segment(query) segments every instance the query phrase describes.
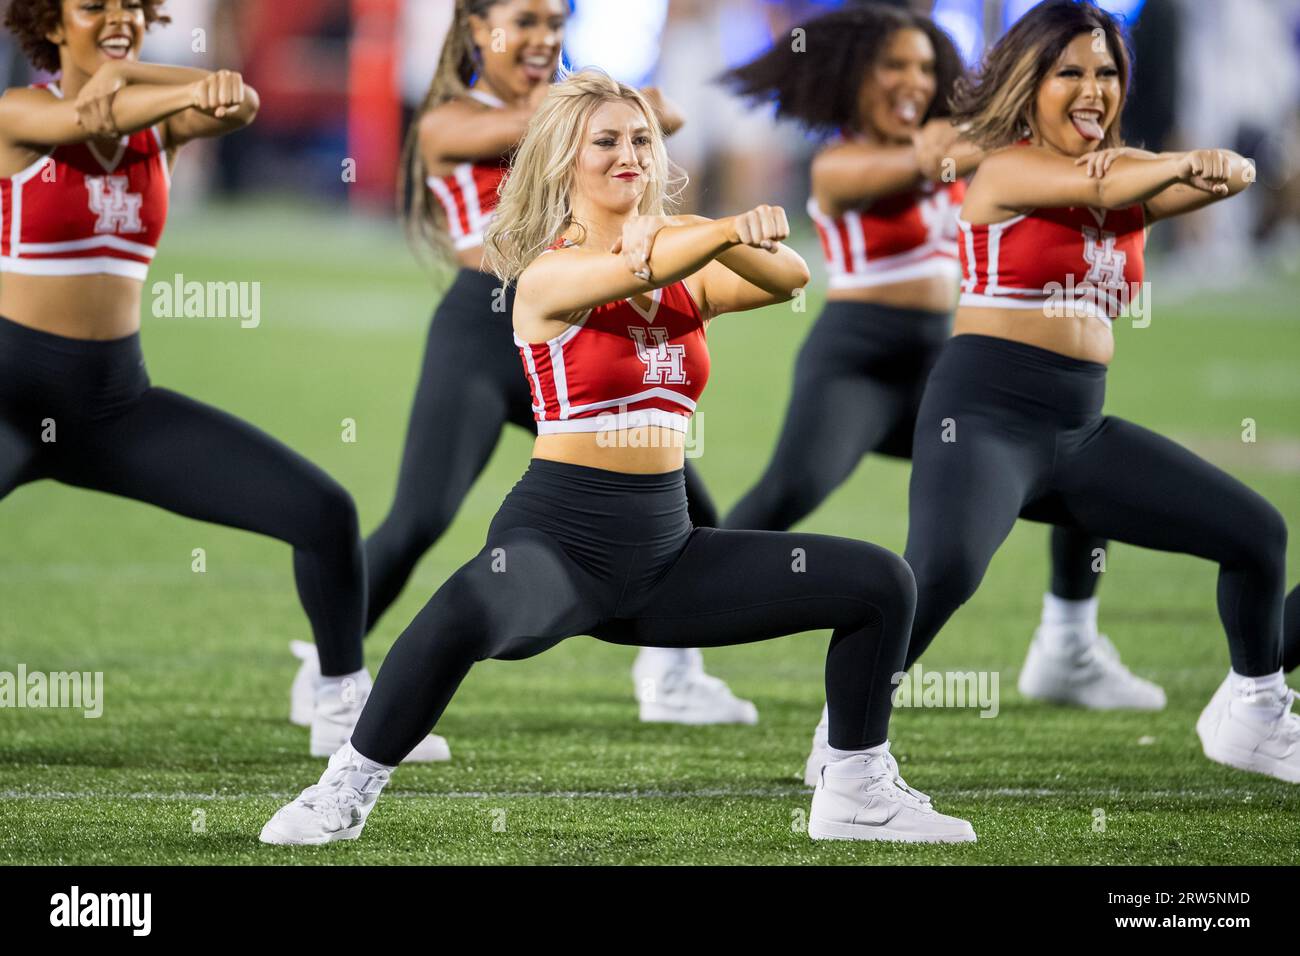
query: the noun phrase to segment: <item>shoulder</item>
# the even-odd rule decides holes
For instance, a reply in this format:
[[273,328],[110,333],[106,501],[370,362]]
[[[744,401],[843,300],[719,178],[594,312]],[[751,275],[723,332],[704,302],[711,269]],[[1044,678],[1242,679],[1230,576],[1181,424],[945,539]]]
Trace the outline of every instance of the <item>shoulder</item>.
[[536,288],[537,284],[546,281],[556,270],[563,270],[574,264],[590,259],[601,254],[574,246],[557,246],[545,250],[529,263],[520,274],[516,281],[518,291],[517,298],[522,297],[527,289]]
[[479,111],[479,105],[462,99],[453,99],[434,106],[416,120],[416,134],[419,147],[427,162],[441,161],[443,148],[448,131],[454,129],[458,124]]
[[480,116],[492,108],[471,98],[461,97],[447,100],[431,108],[422,114],[417,121],[417,132],[422,144],[430,140],[436,141],[448,128]]
[[0,94],[0,115],[7,112],[28,107],[36,107],[61,102],[61,98],[48,88],[40,87],[9,87]]
[[995,178],[1015,173],[1025,168],[1042,162],[1048,155],[1047,151],[1029,144],[1014,144],[989,152],[982,160],[972,179],[972,184],[979,179]]

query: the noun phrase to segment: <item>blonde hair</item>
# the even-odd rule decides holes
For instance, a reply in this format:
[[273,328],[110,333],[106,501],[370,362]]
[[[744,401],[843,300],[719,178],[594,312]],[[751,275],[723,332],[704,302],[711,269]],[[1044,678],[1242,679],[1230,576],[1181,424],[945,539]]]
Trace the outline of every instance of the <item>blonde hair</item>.
[[1105,132],[1099,148],[1112,148],[1122,145],[1120,116],[1130,81],[1130,59],[1117,20],[1088,0],[1045,0],[1021,17],[987,54],[978,78],[959,78],[954,93],[952,123],[959,126],[970,124],[964,135],[989,151],[1020,141],[1031,127],[1039,87],[1070,42],[1082,33],[1103,39],[1118,70],[1120,85],[1120,112]]
[[645,116],[651,139],[651,160],[647,184],[637,209],[640,215],[664,215],[667,207],[675,206],[685,181],[684,173],[669,160],[664,145],[664,136],[655,112],[637,89],[618,82],[602,71],[589,67],[554,84],[532,119],[514,157],[493,218],[486,231],[484,241],[484,263],[502,282],[511,283],[572,224],[572,201],[576,180],[576,165],[590,116],[602,103],[623,101],[633,104]]
[[397,201],[401,209],[408,237],[415,246],[432,249],[436,261],[449,264],[454,258],[454,248],[448,234],[444,211],[439,203],[434,201],[427,185],[428,169],[419,145],[419,123],[428,112],[443,103],[466,95],[474,76],[481,68],[481,55],[471,39],[469,20],[472,16],[484,18],[491,8],[504,0],[456,0],[452,22],[448,30],[431,84],[407,131],[400,162]]

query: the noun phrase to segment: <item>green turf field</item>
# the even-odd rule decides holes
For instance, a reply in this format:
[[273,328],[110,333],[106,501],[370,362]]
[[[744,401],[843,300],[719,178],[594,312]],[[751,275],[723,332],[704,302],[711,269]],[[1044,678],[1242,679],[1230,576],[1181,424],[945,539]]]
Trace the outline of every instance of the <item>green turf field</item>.
[[[998,671],[1000,715],[982,720],[973,709],[900,709],[891,734],[907,781],[977,827],[979,844],[955,848],[814,844],[798,828],[810,802],[800,772],[820,706],[824,633],[705,653],[708,667],[760,707],[757,728],[683,728],[639,725],[628,671],[635,652],[578,637],[529,662],[490,662],[474,669],[438,729],[452,742],[453,763],[399,769],[358,843],[296,850],[261,846],[256,835],[269,814],[319,775],[324,761],[307,758],[307,732],[288,723],[289,639],[309,637],[294,591],[288,546],[104,496],[45,483],[20,489],[0,506],[0,670],[104,672],[104,713],[98,720],[67,710],[0,710],[0,863],[1300,863],[1300,789],[1212,764],[1202,757],[1192,724],[1228,666],[1214,603],[1215,568],[1202,561],[1114,546],[1103,585],[1101,621],[1132,668],[1166,687],[1170,707],[1158,715],[1089,714],[1031,704],[1015,693],[1015,678],[1036,621],[1046,577],[1046,528],[1022,523],[996,558],[980,592],[954,619],[922,663],[925,668]],[[246,207],[173,222],[152,276],[262,283],[262,325],[243,330],[236,319],[145,319],[145,348],[153,380],[244,416],[324,466],[356,495],[365,531],[377,525],[389,503],[433,295],[392,226],[349,223],[340,213]],[[1247,291],[1164,306],[1157,285],[1150,328],[1120,325],[1108,408],[1194,445],[1268,496],[1293,523],[1300,519],[1300,333],[1293,308],[1300,281],[1292,276]],[[815,293],[802,315],[786,307],[719,320],[710,331],[714,362],[700,469],[725,512],[766,462],[783,409],[793,352],[820,305]],[[497,503],[526,465],[528,437],[509,432],[451,528],[367,645],[370,669],[444,577],[478,549]],[[872,458],[803,527],[861,537],[901,551],[906,537],[906,465]],[[191,572],[192,549],[206,549],[207,572]],[[342,419],[356,419],[358,441],[342,442]],[[1245,418],[1255,420],[1258,442],[1241,442]]]

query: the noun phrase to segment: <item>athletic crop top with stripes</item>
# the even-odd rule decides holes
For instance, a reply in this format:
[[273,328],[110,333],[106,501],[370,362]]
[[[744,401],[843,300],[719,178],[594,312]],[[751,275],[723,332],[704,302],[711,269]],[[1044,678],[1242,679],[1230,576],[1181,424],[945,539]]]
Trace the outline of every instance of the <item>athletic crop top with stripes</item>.
[[[103,154],[94,142],[56,146],[24,170],[0,181],[0,272],[57,276],[109,274],[144,280],[166,223],[169,201],[170,172],[160,132],[156,126],[121,138],[111,156]],[[37,86],[63,98],[57,83]]]
[[956,216],[964,197],[967,183],[960,179],[950,183],[926,182],[912,190],[878,199],[863,208],[847,210],[836,217],[826,214],[811,196],[806,207],[820,238],[828,275],[828,284],[831,289],[861,288],[936,276],[949,279],[955,284],[961,273],[958,261]]
[[[509,157],[504,155],[490,159],[459,163],[448,176],[428,176],[426,183],[444,210],[446,224],[454,247],[458,251],[483,245],[483,235],[498,201],[498,189],[509,170]],[[469,96],[493,108],[501,108],[505,103],[486,92],[470,89]]]
[[644,309],[632,298],[597,306],[556,337],[541,343],[527,343],[515,336],[531,392],[538,434],[603,431],[656,425],[685,433],[709,375],[709,357],[702,313],[683,281],[651,291],[649,308]]
[[1049,310],[1092,316],[1109,325],[1135,296],[1144,276],[1145,214],[1141,203],[1115,210],[1080,207],[1035,209],[999,223],[973,224],[958,218],[963,279],[959,306]]

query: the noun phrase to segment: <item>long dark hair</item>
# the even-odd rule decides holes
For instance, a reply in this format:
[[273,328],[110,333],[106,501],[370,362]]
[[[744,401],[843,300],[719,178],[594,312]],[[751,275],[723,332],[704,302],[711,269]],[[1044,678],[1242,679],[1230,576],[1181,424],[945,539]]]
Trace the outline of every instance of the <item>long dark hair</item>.
[[936,56],[936,93],[923,121],[949,115],[949,95],[964,67],[949,36],[924,15],[869,2],[824,14],[793,29],[790,43],[780,42],[752,62],[725,72],[717,80],[751,102],[775,102],[777,116],[792,119],[813,132],[825,135],[859,127],[858,102],[862,83],[875,64],[886,42],[898,30],[912,28],[927,34]]
[[398,187],[398,200],[409,237],[415,245],[431,248],[438,260],[449,261],[453,256],[452,245],[445,232],[444,214],[439,204],[435,203],[425,185],[427,169],[419,147],[419,123],[425,114],[440,104],[465,94],[481,65],[481,56],[471,40],[469,20],[471,16],[485,17],[491,8],[505,0],[456,0],[453,19],[445,38],[436,70],[428,90],[407,131],[401,158]]
[[1026,12],[989,50],[977,77],[959,80],[954,97],[954,122],[970,124],[966,136],[988,150],[1002,147],[1022,139],[1033,115],[1038,88],[1067,46],[1081,33],[1102,36],[1118,70],[1121,93],[1120,112],[1107,130],[1099,148],[1111,148],[1122,145],[1120,116],[1129,87],[1131,72],[1130,57],[1117,19],[1088,0],[1045,0]]

